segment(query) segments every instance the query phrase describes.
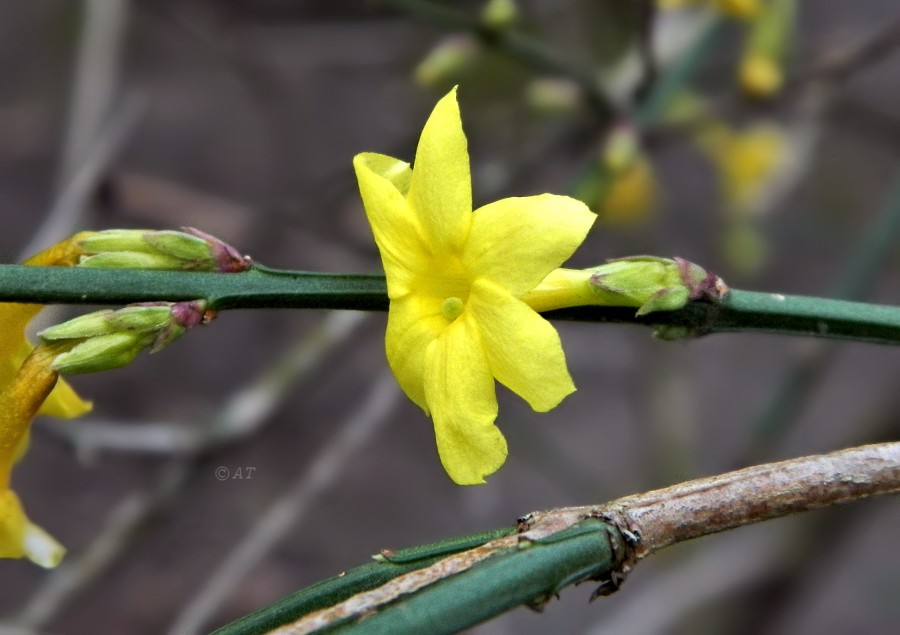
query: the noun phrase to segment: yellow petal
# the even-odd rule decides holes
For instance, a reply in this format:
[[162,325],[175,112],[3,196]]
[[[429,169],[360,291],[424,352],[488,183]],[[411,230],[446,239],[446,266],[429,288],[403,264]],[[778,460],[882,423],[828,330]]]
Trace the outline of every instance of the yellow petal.
[[363,153],[354,157],[354,166],[367,216],[380,252],[387,280],[389,297],[396,298],[408,293],[414,272],[424,270],[427,266],[428,250],[423,242],[419,225],[402,194],[391,179],[375,170],[385,168],[385,156]]
[[36,254],[24,261],[24,264],[35,266],[74,266],[78,264],[80,258],[84,253],[80,246],[80,240],[86,236],[88,232],[81,232],[48,248],[43,251]]
[[404,197],[408,194],[412,178],[412,170],[409,163],[403,161],[386,155],[375,153],[363,153],[365,165],[372,171],[390,181]]
[[58,374],[50,367],[53,357],[51,352],[43,348],[38,348],[25,360],[12,381],[0,389],[0,467],[0,490],[9,487],[10,472],[13,463],[21,452],[23,440],[34,416],[57,382]]
[[39,410],[37,414],[67,419],[79,417],[88,412],[92,409],[92,403],[80,398],[69,384],[60,377],[56,385]]
[[425,388],[427,402],[433,416],[438,450],[443,466],[453,481],[463,485],[484,483],[484,477],[496,471],[505,461],[508,452],[505,439],[494,423],[498,410],[493,379],[480,339],[477,326],[464,314],[448,326],[442,334],[429,345],[426,355]]
[[462,262],[474,277],[486,278],[507,289],[515,296],[521,296],[536,286],[552,271],[561,265],[583,241],[596,217],[583,203],[569,197],[544,194],[537,196],[505,199],[483,206],[474,212],[471,233],[462,255]]
[[425,125],[418,145],[408,199],[420,222],[429,243],[435,251],[443,253],[459,253],[465,243],[471,221],[472,204],[470,172],[466,138],[463,134],[455,88],[439,101]]
[[485,351],[494,377],[528,402],[535,411],[544,412],[553,408],[574,391],[575,387],[569,374],[558,334],[551,324],[523,302],[490,282],[478,279],[474,284],[467,306],[480,331]]
[[0,558],[19,558],[26,557],[42,567],[49,568],[57,566],[65,553],[65,549],[45,531],[29,521],[16,494],[9,489],[0,491]]
[[24,335],[24,329],[27,321],[20,325],[16,323],[17,313],[9,309],[14,307],[31,305],[0,304],[0,345],[0,390],[11,382],[15,376],[21,364],[33,348],[27,341]]
[[[12,304],[0,304],[0,323],[4,327],[0,331],[0,390],[11,382],[22,363],[34,347],[25,340],[24,329],[26,324],[42,307],[38,305]],[[60,380],[40,409],[38,414],[66,418],[78,417],[91,409],[91,403],[81,399],[65,381]]]
[[387,358],[392,370],[400,385],[409,398],[428,414],[429,410],[425,395],[424,381],[426,352],[430,343],[448,326],[447,320],[441,315],[441,303],[415,294],[411,294],[391,302],[385,339]]

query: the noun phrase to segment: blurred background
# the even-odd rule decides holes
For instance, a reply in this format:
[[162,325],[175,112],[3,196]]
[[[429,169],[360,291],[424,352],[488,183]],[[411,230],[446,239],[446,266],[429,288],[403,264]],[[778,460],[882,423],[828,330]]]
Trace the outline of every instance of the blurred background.
[[[602,217],[571,264],[587,267],[615,257],[646,253],[698,261],[740,288],[900,302],[900,219],[900,59],[900,7],[892,0],[793,2],[770,0],[752,20],[728,13],[729,2],[696,2],[687,10],[620,0],[485,2],[270,0],[35,0],[0,4],[0,259],[11,263],[80,229],[195,226],[223,238],[266,265],[315,271],[376,272],[381,269],[349,165],[355,152],[376,151],[412,160],[421,127],[436,100],[457,83],[471,155],[476,205],[512,195],[567,192],[585,199]],[[482,487],[458,488],[446,477],[437,458],[430,421],[394,387],[383,353],[384,314],[235,310],[164,351],[117,371],[71,381],[96,407],[83,421],[37,421],[31,450],[13,476],[29,515],[70,549],[62,567],[49,573],[21,560],[0,564],[2,633],[201,633],[312,583],[368,561],[374,553],[510,524],[529,510],[595,502],[759,462],[898,438],[897,349],[741,333],[666,344],[631,326],[557,323],[578,390],[551,414],[537,414],[501,386],[499,424],[510,444],[509,462]],[[588,605],[591,588],[568,589],[540,615],[522,608],[472,630],[476,633],[890,633],[900,620],[900,505],[895,497],[779,520],[672,548],[639,566],[619,593]],[[44,325],[84,311],[56,307],[43,315]]]

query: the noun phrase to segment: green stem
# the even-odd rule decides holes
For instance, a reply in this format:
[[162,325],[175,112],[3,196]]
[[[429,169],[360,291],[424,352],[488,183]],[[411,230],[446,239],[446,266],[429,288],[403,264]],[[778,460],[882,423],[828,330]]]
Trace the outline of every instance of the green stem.
[[[305,308],[384,311],[388,308],[385,279],[380,275],[313,273],[277,270],[257,265],[248,272],[233,274],[3,265],[0,269],[0,301],[73,304],[118,305],[137,302],[205,299],[214,310],[256,308]],[[720,304],[693,302],[678,311],[662,311],[638,317],[633,307],[578,307],[547,312],[547,317],[554,319],[637,324],[662,329],[665,337],[699,336],[711,333],[750,331],[896,344],[900,343],[900,307],[810,297],[732,290]]]
[[[353,633],[357,635],[407,635],[456,633],[522,604],[540,607],[566,586],[589,580],[601,581],[611,578],[621,564],[625,548],[617,528],[595,519],[586,519],[549,537],[502,550],[462,572],[442,579],[377,610],[362,620],[348,608],[346,617],[335,619],[316,633]],[[423,551],[423,556],[400,554],[357,568],[298,592],[216,631],[213,635],[262,635],[320,609],[334,606],[355,595],[383,585],[407,573],[421,572],[441,558],[487,542],[492,536],[486,533],[462,538],[445,544],[429,545],[410,552]],[[494,538],[515,533],[513,529],[494,532]]]
[[346,274],[328,274],[277,270],[258,265],[243,273],[209,273],[67,267],[37,267],[17,265],[2,265],[0,269],[0,300],[43,303],[117,305],[137,302],[205,299],[214,310],[253,308],[307,308],[361,310],[386,310],[388,305],[384,275]]

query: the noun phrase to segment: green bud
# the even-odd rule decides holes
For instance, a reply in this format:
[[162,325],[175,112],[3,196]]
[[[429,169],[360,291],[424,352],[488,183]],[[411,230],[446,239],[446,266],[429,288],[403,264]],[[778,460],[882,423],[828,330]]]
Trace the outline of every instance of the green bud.
[[569,115],[579,108],[583,101],[582,91],[576,83],[569,79],[544,77],[531,80],[526,89],[526,103],[537,113],[543,115]]
[[140,351],[152,342],[153,335],[131,333],[113,333],[89,338],[74,346],[70,351],[57,355],[52,364],[53,368],[62,374],[75,374],[95,372],[117,368],[126,365],[132,361]]
[[70,374],[93,372],[116,368],[130,363],[141,350],[149,347],[151,353],[160,350],[182,335],[191,327],[209,322],[215,314],[206,309],[206,302],[197,300],[172,303],[161,302],[131,305],[116,311],[101,311],[78,317],[59,325],[46,329],[39,334],[41,338],[67,351],[57,355],[52,366],[60,372]]
[[519,11],[517,6],[515,0],[488,0],[483,9],[481,15],[482,21],[485,26],[495,29],[502,29],[510,27],[518,21],[519,17]]
[[115,312],[111,310],[102,310],[73,318],[63,323],[49,327],[39,332],[38,336],[43,340],[49,342],[70,339],[80,339],[109,334],[115,330],[107,319]]
[[721,279],[695,264],[680,258],[669,259],[647,256],[640,256],[615,260],[594,269],[590,281],[597,293],[613,305],[638,306],[637,316],[661,310],[671,311],[683,308],[689,301],[704,299],[708,301],[718,302],[728,290]]
[[214,260],[211,247],[204,239],[181,232],[166,230],[146,233],[146,241],[160,252],[171,257],[190,263],[197,263],[197,268],[214,269]]
[[165,328],[172,319],[171,304],[167,303],[162,303],[158,305],[136,305],[128,306],[112,313],[107,320],[116,332],[151,333],[156,333]]
[[83,253],[78,266],[100,268],[126,268],[234,272],[244,271],[250,267],[250,261],[231,246],[212,236],[193,228],[183,228],[184,231],[126,230],[109,230],[98,232],[84,232],[77,241]]
[[634,127],[626,123],[615,126],[609,135],[604,145],[602,153],[602,159],[604,166],[616,173],[626,172],[641,156],[640,144]]
[[83,237],[78,240],[79,245],[86,254],[95,254],[105,252],[121,252],[126,251],[144,253],[153,253],[157,252],[144,240],[148,230],[132,230],[115,229],[96,232],[84,232]]
[[433,48],[417,66],[414,72],[415,80],[421,85],[427,87],[436,87],[454,83],[464,74],[472,68],[480,51],[480,45],[474,37],[467,34],[461,34],[446,37]]
[[126,251],[120,252],[105,252],[90,256],[82,256],[78,266],[96,268],[118,268],[141,269],[174,270],[182,269],[183,263],[175,258],[158,253],[146,253]]
[[680,286],[659,289],[653,294],[641,305],[636,313],[637,317],[643,315],[657,311],[670,311],[679,309],[685,306],[689,299],[690,292],[686,287]]

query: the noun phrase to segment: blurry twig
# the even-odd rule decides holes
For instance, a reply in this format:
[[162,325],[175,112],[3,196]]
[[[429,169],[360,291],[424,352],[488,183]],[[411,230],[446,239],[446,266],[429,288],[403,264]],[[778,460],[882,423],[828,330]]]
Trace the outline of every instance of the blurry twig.
[[63,239],[74,231],[85,205],[101,176],[139,117],[139,102],[133,97],[125,100],[114,118],[109,119],[119,78],[119,66],[122,50],[123,35],[126,28],[129,0],[87,0],[84,6],[84,22],[79,43],[67,130],[60,163],[56,200],[42,226],[24,250],[25,257]]
[[[900,19],[891,22],[874,36],[864,39],[856,45],[829,55],[789,78],[781,92],[781,99],[803,98],[809,90],[820,93],[818,99],[824,100],[829,110],[836,101],[836,93],[839,87],[860,73],[870,69],[883,61],[900,47]],[[677,136],[686,129],[703,125],[711,112],[722,116],[736,113],[747,106],[747,101],[734,93],[710,101],[708,111],[695,120],[683,120],[676,123],[663,123],[655,125],[652,132],[655,138],[665,138],[669,132]]]
[[605,123],[610,123],[616,117],[616,109],[613,103],[590,74],[574,67],[559,59],[540,43],[521,33],[506,29],[502,30],[493,29],[457,10],[426,0],[381,0],[385,4],[404,12],[425,19],[448,29],[466,31],[479,38],[482,43],[538,71],[566,78],[578,85],[583,92],[587,101],[599,118]]
[[233,443],[256,433],[280,404],[284,396],[297,380],[311,371],[334,346],[346,340],[347,336],[362,322],[366,314],[355,312],[332,312],[314,330],[303,337],[257,379],[231,396],[219,412],[202,426],[192,426],[176,423],[123,424],[93,421],[75,421],[70,425],[47,425],[46,429],[72,443],[79,452],[89,455],[99,451],[111,451],[132,453],[194,456],[212,451],[223,445]]
[[[73,554],[47,578],[45,583],[22,609],[15,621],[24,627],[39,628],[60,612],[79,593],[91,584],[122,555],[144,526],[187,485],[197,473],[200,460],[223,445],[244,438],[258,431],[300,378],[308,374],[337,344],[341,343],[364,318],[362,313],[333,312],[326,317],[322,325],[311,334],[306,334],[276,365],[231,398],[219,412],[212,417],[197,435],[178,447],[187,456],[171,461],[160,469],[152,486],[143,492],[135,492],[128,496],[111,511],[97,536],[82,554]],[[86,447],[92,449],[125,446],[134,451],[136,438],[121,443],[122,432],[118,429],[113,438],[121,442],[119,446],[101,436],[89,436]],[[76,433],[72,439],[78,448],[80,440]]]
[[789,79],[784,90],[788,92],[814,82],[840,83],[880,63],[895,52],[900,45],[900,19],[895,19],[873,36],[866,38],[855,46],[835,52],[819,62]]
[[[789,556],[760,590],[757,597],[746,598],[744,604],[750,608],[745,614],[751,618],[743,620],[734,635],[750,635],[756,633],[780,632],[779,625],[797,605],[799,598],[811,585],[820,585],[822,580],[829,578],[828,569],[835,564],[832,559],[821,559],[821,553],[853,552],[854,547],[845,544],[855,540],[863,533],[865,525],[873,522],[871,515],[861,516],[833,513],[810,518],[803,526],[803,534],[790,542]],[[896,414],[900,409],[900,398],[895,397],[882,407],[872,422],[864,422],[852,430],[852,442],[863,437],[870,441],[886,441],[897,438],[900,433],[900,423]]]
[[787,550],[784,532],[773,527],[769,532],[754,535],[732,534],[711,546],[707,546],[693,557],[665,570],[656,570],[651,578],[640,588],[629,588],[629,593],[606,608],[594,627],[587,631],[588,635],[615,635],[623,633],[630,635],[651,635],[675,631],[680,620],[704,605],[754,584],[772,572],[772,568],[778,565]]
[[[823,343],[810,342],[804,350],[804,355],[786,371],[784,377],[762,411],[750,426],[751,439],[739,457],[731,461],[731,465],[747,465],[755,462],[779,442],[790,429],[791,423],[807,401],[835,354],[836,348]],[[865,297],[873,286],[877,274],[886,259],[892,255],[900,232],[900,180],[898,180],[884,211],[863,236],[853,250],[844,274],[839,277],[834,289],[835,297],[857,300]]]
[[174,461],[161,469],[154,484],[145,491],[136,491],[127,496],[114,507],[102,522],[102,528],[83,552],[69,555],[63,564],[52,572],[14,619],[16,625],[33,631],[44,626],[93,583],[127,551],[140,532],[157,512],[171,501],[187,482],[194,471],[194,465],[186,461]]
[[656,0],[640,0],[638,9],[639,15],[639,27],[637,36],[638,50],[643,69],[642,75],[635,91],[635,97],[637,101],[642,101],[647,94],[651,91],[657,79],[658,71],[654,49],[654,26],[656,15]]
[[61,190],[50,209],[42,225],[28,244],[22,251],[22,258],[27,257],[72,234],[80,223],[82,214],[107,170],[140,119],[145,109],[145,100],[140,94],[130,94],[125,100],[93,141],[90,148]]
[[222,561],[217,570],[208,576],[208,583],[185,607],[168,631],[172,635],[189,635],[198,631],[228,598],[252,566],[262,560],[270,550],[290,532],[296,529],[296,523],[309,509],[319,496],[336,481],[352,454],[360,449],[376,431],[390,421],[389,415],[398,401],[400,393],[392,376],[388,373],[383,373],[376,381],[368,397],[339,429],[334,436],[275,503],[264,513],[248,535]]

